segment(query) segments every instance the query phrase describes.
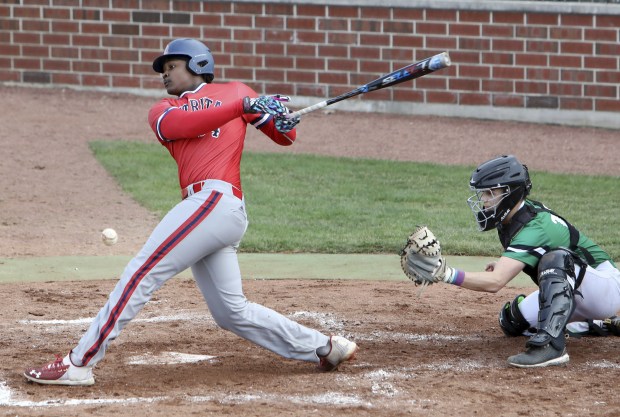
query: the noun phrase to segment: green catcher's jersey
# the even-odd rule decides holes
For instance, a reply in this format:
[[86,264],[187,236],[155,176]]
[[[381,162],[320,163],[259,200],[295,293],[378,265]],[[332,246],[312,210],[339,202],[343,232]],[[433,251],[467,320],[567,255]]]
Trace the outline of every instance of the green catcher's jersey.
[[[564,220],[553,213],[546,211],[539,211],[512,239],[502,255],[522,262],[535,271],[542,256],[549,251],[561,247],[570,248],[570,234],[568,226]],[[593,260],[589,265],[594,268],[606,261],[613,263],[610,257],[603,249],[582,233],[579,233],[578,248],[576,252],[582,254],[584,249],[589,252]],[[526,199],[526,204],[538,208],[532,201]]]

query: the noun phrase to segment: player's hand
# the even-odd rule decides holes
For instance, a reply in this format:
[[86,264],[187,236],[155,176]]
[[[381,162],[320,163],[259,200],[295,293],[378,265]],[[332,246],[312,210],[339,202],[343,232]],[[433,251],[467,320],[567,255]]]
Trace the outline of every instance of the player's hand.
[[275,117],[278,116],[282,116],[289,113],[289,111],[281,102],[281,98],[286,97],[277,95],[275,96],[261,96],[257,98],[243,97],[243,109],[244,113],[257,114],[261,113],[265,114],[269,114]]
[[282,133],[287,133],[294,129],[300,121],[300,117],[289,118],[285,115],[281,116],[275,116],[274,120],[275,126],[278,131]]

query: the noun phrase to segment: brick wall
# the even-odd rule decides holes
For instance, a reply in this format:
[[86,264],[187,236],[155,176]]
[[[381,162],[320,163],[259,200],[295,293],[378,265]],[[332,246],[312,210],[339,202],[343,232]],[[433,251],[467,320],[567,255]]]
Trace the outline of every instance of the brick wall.
[[174,37],[202,38],[215,54],[217,80],[242,80],[261,93],[284,93],[298,98],[297,104],[313,103],[320,99],[335,96],[404,65],[448,50],[455,65],[432,75],[364,96],[345,104],[354,109],[430,113],[477,116],[483,109],[485,116],[521,114],[532,120],[541,110],[555,121],[580,119],[584,125],[589,120],[620,119],[620,5],[578,6],[545,2],[496,2],[328,0],[290,1],[106,0],[4,0],[0,6],[0,82],[14,84],[66,85],[84,88],[98,88],[163,93],[160,77],[151,70],[151,62]]

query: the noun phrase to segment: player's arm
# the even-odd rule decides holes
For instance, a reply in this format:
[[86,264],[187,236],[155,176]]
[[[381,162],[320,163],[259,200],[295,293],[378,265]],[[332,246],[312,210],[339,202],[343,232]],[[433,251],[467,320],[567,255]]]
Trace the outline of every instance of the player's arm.
[[244,111],[243,103],[243,99],[240,98],[219,106],[215,106],[195,111],[185,111],[176,107],[172,107],[164,100],[154,106],[149,113],[149,121],[153,130],[160,140],[169,141],[180,139],[193,138],[199,137],[219,128],[223,125],[242,115]]
[[461,287],[477,291],[490,292],[495,293],[505,286],[523,270],[525,264],[520,261],[505,256],[501,256],[498,261],[488,265],[485,271],[476,272],[465,271],[463,281]]

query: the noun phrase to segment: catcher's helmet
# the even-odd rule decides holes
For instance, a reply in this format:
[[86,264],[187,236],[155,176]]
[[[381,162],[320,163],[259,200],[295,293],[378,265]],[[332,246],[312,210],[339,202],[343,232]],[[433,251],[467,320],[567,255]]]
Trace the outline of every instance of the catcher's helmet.
[[154,70],[159,73],[163,73],[163,67],[166,59],[178,57],[188,58],[187,65],[187,69],[195,75],[214,75],[214,59],[208,47],[198,40],[192,39],[176,39],[169,43],[166,47],[162,55],[156,58],[153,62],[152,66]]
[[476,192],[467,201],[474,214],[480,230],[485,232],[498,226],[515,206],[520,201],[528,195],[532,187],[527,166],[519,162],[514,155],[504,155],[485,162],[478,167],[472,174],[470,181],[470,188]]

